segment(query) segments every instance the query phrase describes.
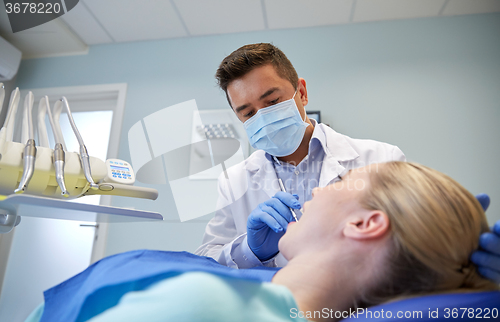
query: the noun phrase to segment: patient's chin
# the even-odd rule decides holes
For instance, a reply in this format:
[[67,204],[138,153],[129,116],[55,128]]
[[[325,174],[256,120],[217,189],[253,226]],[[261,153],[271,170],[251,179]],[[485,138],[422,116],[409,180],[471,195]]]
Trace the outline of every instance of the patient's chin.
[[280,252],[288,261],[291,259],[290,252],[290,248],[289,241],[287,237],[287,236],[286,232],[285,235],[280,239],[278,244],[278,248]]

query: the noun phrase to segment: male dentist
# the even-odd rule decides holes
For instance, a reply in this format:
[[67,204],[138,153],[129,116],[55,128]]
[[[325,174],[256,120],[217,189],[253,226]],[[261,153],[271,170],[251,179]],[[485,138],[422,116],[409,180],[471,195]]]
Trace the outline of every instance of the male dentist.
[[[259,266],[280,267],[288,263],[278,252],[278,241],[287,229],[288,223],[294,220],[290,208],[294,208],[300,220],[300,205],[312,198],[311,192],[314,187],[323,187],[339,180],[350,170],[370,164],[396,160],[405,161],[405,156],[398,147],[377,141],[353,139],[336,132],[329,127],[308,118],[304,108],[308,102],[306,81],[298,76],[293,66],[282,51],[271,44],[261,43],[242,46],[223,60],[216,73],[219,86],[225,91],[228,102],[246,130],[250,143],[257,151],[244,161],[228,169],[231,175],[248,184],[245,194],[233,203],[229,202],[231,189],[221,175],[219,179],[219,204],[230,204],[216,212],[215,216],[207,225],[203,241],[196,254],[215,258],[221,264],[237,268],[247,268]],[[278,177],[283,181],[286,192],[279,191]]]

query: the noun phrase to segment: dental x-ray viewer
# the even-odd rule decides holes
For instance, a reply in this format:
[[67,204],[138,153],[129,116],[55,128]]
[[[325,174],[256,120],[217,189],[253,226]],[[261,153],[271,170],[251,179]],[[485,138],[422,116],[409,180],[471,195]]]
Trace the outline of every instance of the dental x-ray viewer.
[[[222,264],[232,267],[245,268],[260,266],[284,266],[288,262],[278,252],[278,242],[286,230],[289,223],[294,221],[291,209],[295,209],[301,219],[298,211],[303,203],[310,200],[312,189],[326,186],[339,180],[351,169],[363,167],[369,164],[393,161],[406,161],[405,156],[398,147],[377,141],[353,139],[336,132],[325,124],[320,124],[308,118],[304,108],[308,102],[306,81],[298,76],[293,66],[282,51],[271,44],[261,43],[242,46],[222,61],[216,73],[219,86],[224,90],[229,103],[246,130],[250,143],[257,151],[244,161],[228,169],[229,174],[249,184],[243,197],[232,203],[228,202],[231,189],[221,175],[219,179],[219,203],[230,204],[216,212],[215,216],[207,225],[203,241],[196,254],[212,257]],[[490,252],[480,251],[474,253],[473,259],[486,277],[500,282],[500,267],[494,263],[500,262],[500,237],[492,232],[481,237],[481,247]],[[282,180],[287,192],[281,191],[278,178]]]

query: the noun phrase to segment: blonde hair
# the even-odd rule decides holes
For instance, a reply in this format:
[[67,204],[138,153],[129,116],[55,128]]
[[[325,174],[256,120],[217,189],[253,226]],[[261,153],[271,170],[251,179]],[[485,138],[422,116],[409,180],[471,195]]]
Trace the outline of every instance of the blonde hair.
[[368,305],[378,304],[396,296],[413,295],[462,289],[483,290],[499,289],[497,285],[481,277],[469,259],[472,252],[477,248],[480,234],[489,230],[484,212],[478,200],[456,181],[440,172],[418,164],[406,162],[388,162],[376,168],[380,171],[370,172],[370,187],[362,196],[360,202],[363,207],[370,210],[381,210],[389,217],[392,236],[392,251],[388,259],[389,263],[382,286],[364,294],[362,302]]

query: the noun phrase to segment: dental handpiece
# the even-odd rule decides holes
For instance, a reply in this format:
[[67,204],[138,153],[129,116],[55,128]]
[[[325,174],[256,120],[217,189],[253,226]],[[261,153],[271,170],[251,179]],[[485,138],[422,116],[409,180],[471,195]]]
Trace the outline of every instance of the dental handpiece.
[[65,197],[69,197],[69,194],[65,186],[64,177],[65,154],[64,150],[61,143],[57,143],[55,146],[54,151],[54,159],[53,161],[55,170],[56,180],[61,190],[61,194]]
[[85,177],[90,185],[90,189],[97,190],[99,186],[95,183],[91,175],[90,159],[86,148],[83,144],[80,147],[80,156]]
[[36,148],[34,139],[29,139],[25,147],[24,152],[23,158],[24,166],[22,177],[18,187],[14,192],[17,194],[24,193],[30,180],[33,175],[34,171],[36,155]]
[[[279,186],[280,184],[281,191],[286,192],[287,192],[283,183],[281,179],[282,178],[278,178]],[[298,222],[298,218],[294,210],[290,206],[289,208],[293,216],[295,221]]]
[[81,163],[85,178],[88,182],[91,190],[97,190],[99,187],[94,181],[91,174],[91,169],[89,156],[87,150],[85,146],[82,138],[77,128],[72,115],[67,99],[63,96],[61,99],[56,102],[55,108],[58,109],[60,105],[64,103],[64,107],[66,108],[68,119],[75,135],[76,136],[80,146],[80,157]]

